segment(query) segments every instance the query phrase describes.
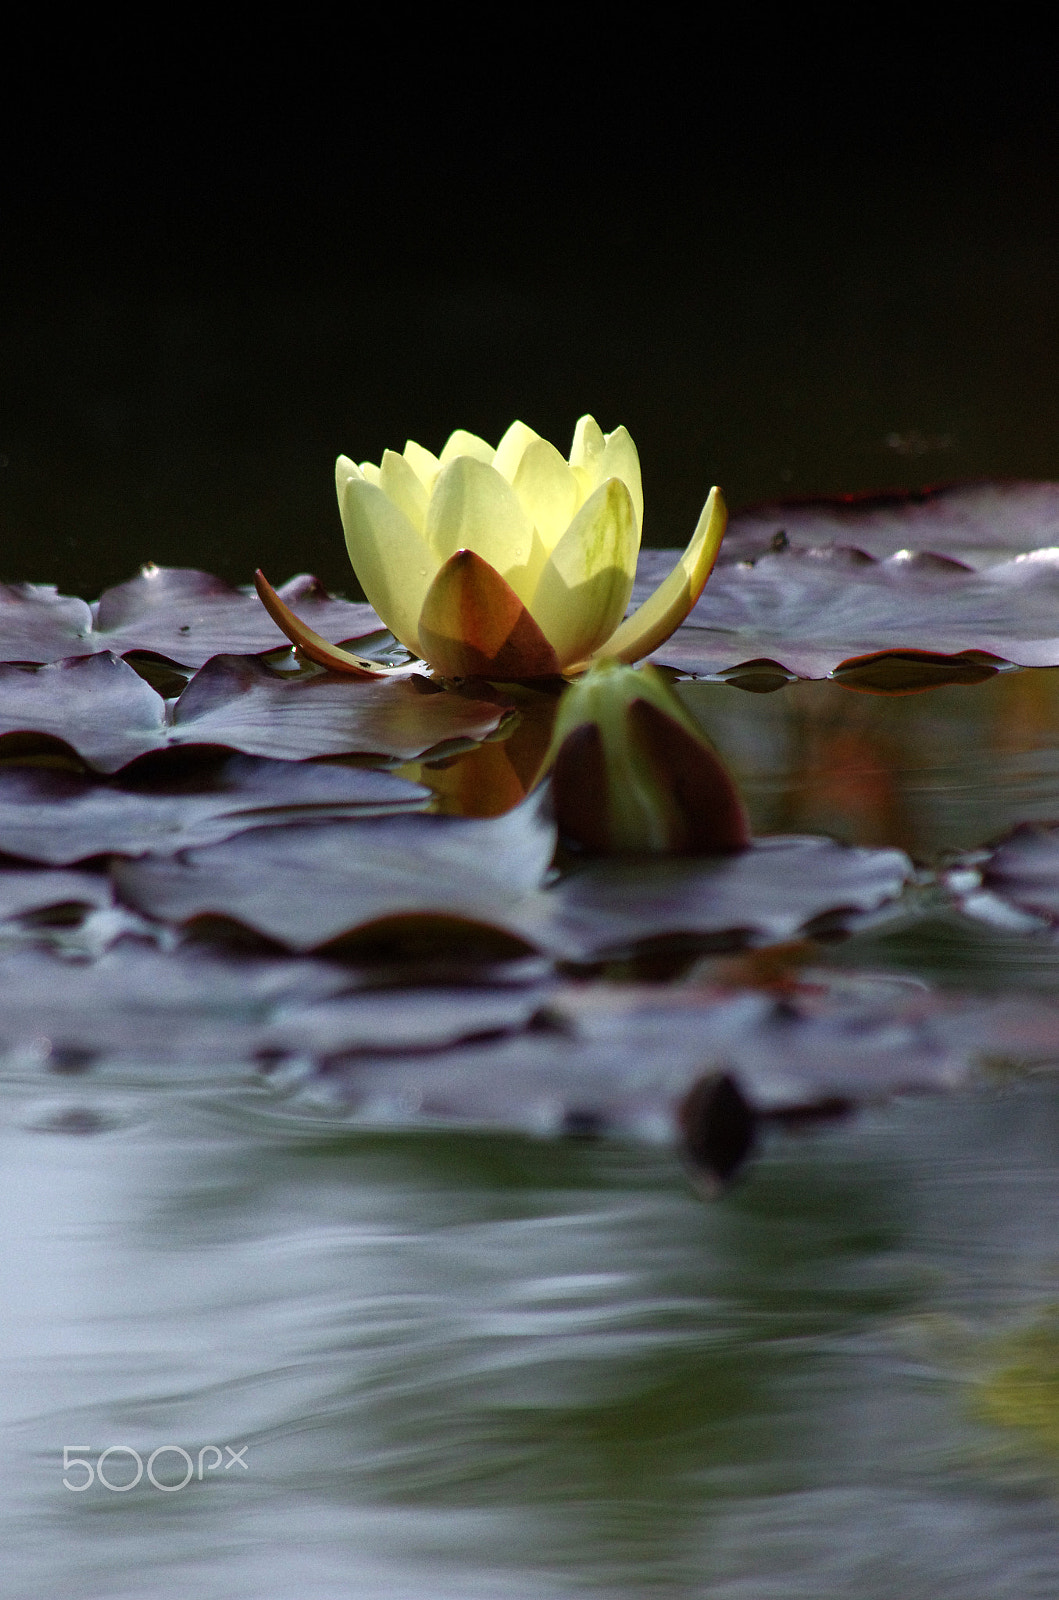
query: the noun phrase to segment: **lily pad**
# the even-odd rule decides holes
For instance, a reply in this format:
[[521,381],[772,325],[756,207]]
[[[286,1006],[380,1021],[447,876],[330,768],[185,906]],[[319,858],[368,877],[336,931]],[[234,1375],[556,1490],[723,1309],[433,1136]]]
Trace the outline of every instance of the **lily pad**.
[[722,562],[754,560],[783,541],[796,548],[827,548],[837,545],[852,546],[882,560],[902,550],[932,552],[980,570],[1019,554],[1059,545],[1059,482],[1004,482],[956,485],[918,491],[770,504],[746,509],[732,517],[720,556]]
[[416,674],[403,679],[359,682],[328,672],[281,677],[253,656],[217,656],[195,675],[174,705],[169,741],[175,744],[212,743],[257,755],[293,759],[355,753],[409,760],[451,740],[480,740],[495,732],[509,709],[506,705],[441,690],[428,679]]
[[311,815],[347,816],[423,805],[430,797],[430,791],[390,774],[346,766],[276,762],[245,756],[233,756],[183,772],[175,762],[149,776],[129,769],[122,782],[98,783],[64,770],[15,766],[0,770],[0,850],[11,856],[60,866],[106,853],[129,855],[166,852],[222,840],[249,827],[276,826]]
[[252,831],[224,843],[172,857],[115,863],[115,878],[125,902],[146,915],[181,924],[208,917],[232,919],[290,949],[314,950],[340,939],[414,938],[458,948],[473,935],[489,949],[491,938],[574,962],[597,962],[658,942],[744,944],[785,940],[825,916],[844,926],[898,896],[911,875],[911,863],[900,851],[851,849],[822,839],[764,839],[739,856],[712,861],[671,859],[592,863],[554,884],[544,884],[556,839],[541,791],[502,818],[468,819],[444,816],[403,816]]
[[1059,929],[1059,823],[1026,823],[1019,826],[991,850],[978,852],[945,875],[948,886],[965,913],[1013,931],[1042,931]]
[[[53,587],[29,584],[0,586],[0,660],[44,663],[96,652],[152,651],[194,669],[221,652],[260,653],[284,647],[287,642],[250,588],[237,588],[212,575],[192,569],[162,568],[151,565],[131,580],[107,590],[93,608],[78,598],[60,595]],[[368,605],[332,598],[313,576],[301,575],[289,580],[278,592],[312,628],[333,642],[345,641],[379,628],[378,618]]]
[[93,648],[89,640],[93,624],[91,608],[84,600],[59,594],[54,586],[23,583],[19,584],[0,584],[0,661],[46,662],[89,651]]
[[935,656],[958,656],[962,665],[971,651],[975,665],[990,657],[1024,666],[1059,664],[1059,550],[1043,550],[976,572],[932,557],[896,555],[878,561],[838,547],[823,551],[787,549],[767,554],[753,564],[728,565],[715,572],[690,616],[652,659],[693,675],[719,674],[764,659],[802,678],[822,678],[854,658],[928,651]]
[[256,657],[216,657],[198,672],[171,706],[121,657],[100,652],[35,668],[0,664],[0,739],[17,736],[20,745],[44,738],[60,741],[96,772],[113,773],[141,755],[170,746],[209,744],[286,761],[358,753],[405,761],[452,741],[484,738],[495,731],[509,710],[505,703],[444,692],[422,677],[357,684],[330,674],[277,675]]
[[[448,1127],[518,1131],[538,1136],[609,1135],[681,1146],[691,1162],[727,1178],[750,1149],[759,1124],[833,1115],[901,1093],[946,1091],[970,1079],[993,1053],[1015,1049],[1029,1062],[1059,1055],[1059,1006],[1047,1000],[980,1000],[940,994],[914,979],[808,970],[780,991],[694,984],[673,988],[612,984],[556,984],[530,1016],[501,1004],[492,1034],[460,1037],[444,1021],[416,1036],[414,1049],[401,1036],[376,1044],[362,996],[306,1007],[283,1038],[292,1057],[320,1014],[328,1017],[331,1049],[318,1065],[286,1079],[287,1093],[280,1114],[322,1110],[369,1128]],[[419,1012],[420,994],[407,993],[413,1017]],[[472,997],[470,1016],[484,1014],[480,999]]]
[[125,661],[108,652],[57,661],[34,669],[0,664],[0,738],[12,735],[43,735],[63,742],[89,766],[104,772],[114,771],[146,752],[161,747],[167,739],[166,703]]
[[410,918],[437,923],[441,943],[451,943],[457,936],[452,924],[469,923],[489,930],[510,945],[531,946],[522,929],[523,902],[533,902],[555,851],[555,833],[538,796],[504,816],[482,820],[430,815],[369,819],[358,825],[339,822],[291,825],[281,830],[258,829],[222,844],[168,858],[115,863],[114,875],[123,899],[136,909],[165,921],[184,923],[206,917],[232,919],[295,951],[317,948],[375,924]]
[[64,907],[78,907],[88,910],[110,906],[113,901],[113,889],[106,875],[87,872],[32,870],[0,866],[0,921]]

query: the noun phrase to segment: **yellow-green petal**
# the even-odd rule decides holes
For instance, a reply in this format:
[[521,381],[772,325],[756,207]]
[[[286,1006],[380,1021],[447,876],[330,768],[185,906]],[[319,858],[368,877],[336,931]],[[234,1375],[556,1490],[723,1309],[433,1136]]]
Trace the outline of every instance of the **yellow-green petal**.
[[404,457],[423,485],[429,496],[440,468],[440,462],[433,453],[413,440],[407,439],[403,453]]
[[581,661],[610,636],[627,605],[634,578],[638,539],[634,508],[627,486],[615,477],[599,487],[583,506],[549,556],[529,607],[563,665]]
[[519,420],[510,425],[498,444],[492,463],[494,467],[509,483],[513,483],[525,450],[540,437],[533,429]]
[[348,478],[341,492],[339,503],[348,552],[355,571],[368,600],[388,628],[410,650],[419,656],[418,620],[422,604],[440,564],[425,539],[382,489],[362,479]]
[[587,414],[580,418],[575,428],[569,460],[572,468],[586,470],[598,479],[597,469],[605,447],[604,435],[593,417]]
[[602,457],[601,478],[618,477],[625,483],[629,490],[636,514],[638,530],[642,532],[643,520],[643,496],[640,465],[637,450],[625,426],[621,426],[606,436]]
[[715,486],[711,491],[689,545],[671,572],[635,613],[624,621],[598,652],[598,656],[629,662],[638,660],[660,647],[686,617],[698,599],[716,559],[727,523],[727,512],[721,491]]
[[467,456],[491,466],[495,455],[494,448],[478,436],[466,430],[458,429],[447,440],[440,454],[440,463],[442,467],[462,456]]
[[381,489],[407,517],[419,533],[423,531],[429,496],[419,477],[404,456],[387,449],[383,454],[378,481]]
[[513,487],[525,513],[540,535],[545,551],[550,552],[569,527],[577,511],[581,498],[577,481],[569,465],[549,442],[539,438],[527,444],[513,479]]
[[360,480],[364,477],[360,468],[349,458],[343,455],[339,455],[336,461],[335,472],[336,491],[340,499],[347,481],[354,479]]
[[502,575],[524,604],[528,603],[527,573],[533,554],[533,528],[522,509],[514,490],[493,468],[469,456],[459,456],[441,470],[429,505],[424,530],[436,564],[440,566],[459,549],[470,549]]

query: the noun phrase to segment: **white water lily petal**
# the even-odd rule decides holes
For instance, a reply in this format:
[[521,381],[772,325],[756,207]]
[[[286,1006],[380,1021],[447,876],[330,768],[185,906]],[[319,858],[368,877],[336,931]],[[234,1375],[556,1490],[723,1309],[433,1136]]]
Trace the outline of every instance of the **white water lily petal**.
[[435,455],[412,439],[407,439],[404,449],[403,455],[429,495],[440,468],[440,462]]
[[510,483],[514,482],[515,476],[526,449],[540,437],[533,429],[517,420],[508,428],[498,444],[492,463],[495,469]]
[[533,552],[533,528],[525,514],[513,489],[493,468],[469,456],[459,456],[442,469],[429,504],[424,532],[439,567],[460,548],[472,550],[504,577],[524,604],[528,604],[529,587],[528,572]]
[[466,430],[459,429],[454,431],[445,444],[439,458],[442,467],[462,456],[468,456],[487,465],[491,465],[495,455],[494,449],[478,436]]
[[514,476],[513,487],[525,513],[538,532],[546,551],[551,551],[568,528],[579,507],[581,498],[578,484],[572,470],[553,445],[538,437],[527,445]]
[[608,639],[625,611],[632,590],[638,546],[635,512],[627,486],[618,478],[609,479],[585,503],[548,558],[529,607],[564,667],[583,658]]
[[642,533],[643,521],[643,497],[640,465],[637,451],[630,435],[623,425],[606,436],[602,457],[601,478],[619,477],[629,489],[636,515],[637,527]]
[[379,473],[378,486],[404,513],[419,533],[423,532],[429,496],[418,476],[404,456],[387,449],[383,455]]
[[378,485],[380,478],[380,466],[369,461],[364,461],[360,463],[360,471],[364,479],[371,484]]
[[598,652],[600,656],[630,663],[640,659],[659,647],[680,624],[697,601],[716,559],[727,522],[727,510],[720,490],[715,487],[711,491],[689,545],[670,573],[633,615],[626,619]]
[[378,486],[359,478],[348,478],[340,494],[340,509],[349,557],[368,601],[401,643],[417,655],[422,655],[418,635],[418,619],[427,592],[440,564],[423,536]]

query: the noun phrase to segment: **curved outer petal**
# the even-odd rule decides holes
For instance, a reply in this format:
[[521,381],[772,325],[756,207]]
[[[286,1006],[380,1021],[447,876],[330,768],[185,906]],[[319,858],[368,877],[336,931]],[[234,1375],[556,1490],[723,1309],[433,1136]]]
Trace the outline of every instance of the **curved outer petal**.
[[339,490],[339,502],[347,547],[354,570],[370,604],[403,645],[422,656],[417,625],[423,602],[440,565],[426,541],[384,491],[359,476],[347,477]]
[[435,564],[443,563],[460,548],[472,550],[508,581],[524,604],[528,601],[532,584],[526,580],[533,554],[533,528],[525,514],[513,489],[493,468],[467,455],[450,462],[440,473],[429,504],[424,531],[434,555]]
[[276,624],[303,656],[334,672],[361,678],[370,679],[407,675],[410,667],[386,667],[332,644],[306,625],[285,603],[268,582],[261,570],[257,569],[254,575],[255,588],[263,605]]
[[431,666],[443,675],[455,677],[478,676],[509,680],[559,675],[559,663],[551,646],[508,582],[475,552],[463,548],[450,557],[438,573],[425,600],[419,623],[422,651]]
[[716,559],[727,523],[727,512],[721,491],[715,486],[710,493],[688,547],[672,571],[636,612],[625,620],[607,642],[596,653],[597,657],[633,662],[649,654],[663,644],[686,617],[699,597]]
[[550,555],[531,602],[531,610],[563,666],[582,659],[611,636],[626,607],[632,588],[639,542],[634,509],[627,486],[618,478],[609,479],[587,500]]

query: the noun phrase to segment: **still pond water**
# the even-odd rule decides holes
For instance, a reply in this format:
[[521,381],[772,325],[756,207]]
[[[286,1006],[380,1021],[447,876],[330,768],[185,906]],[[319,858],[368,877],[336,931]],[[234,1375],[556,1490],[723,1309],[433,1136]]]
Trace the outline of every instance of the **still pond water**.
[[[634,1145],[432,1133],[362,1134],[307,1097],[292,1103],[221,1059],[210,1072],[181,1073],[153,1064],[60,1077],[22,1058],[4,1063],[2,1143],[4,1315],[1,1324],[5,1475],[0,1521],[5,1595],[105,1596],[213,1592],[242,1597],[674,1595],[1042,1600],[1059,1592],[1059,1080],[1047,1071],[998,1073],[949,1097],[901,1099],[798,1134],[775,1134],[729,1192],[707,1203],[692,1190],[673,1152]],[[682,689],[739,778],[757,832],[828,832],[854,843],[900,845],[926,866],[982,844],[1023,819],[1059,819],[1059,673],[1041,669],[900,697],[855,693],[835,683],[797,683],[767,695],[711,683]],[[915,910],[810,953],[815,965],[912,976],[948,989],[1059,992],[1059,945],[974,924],[927,892]]]

